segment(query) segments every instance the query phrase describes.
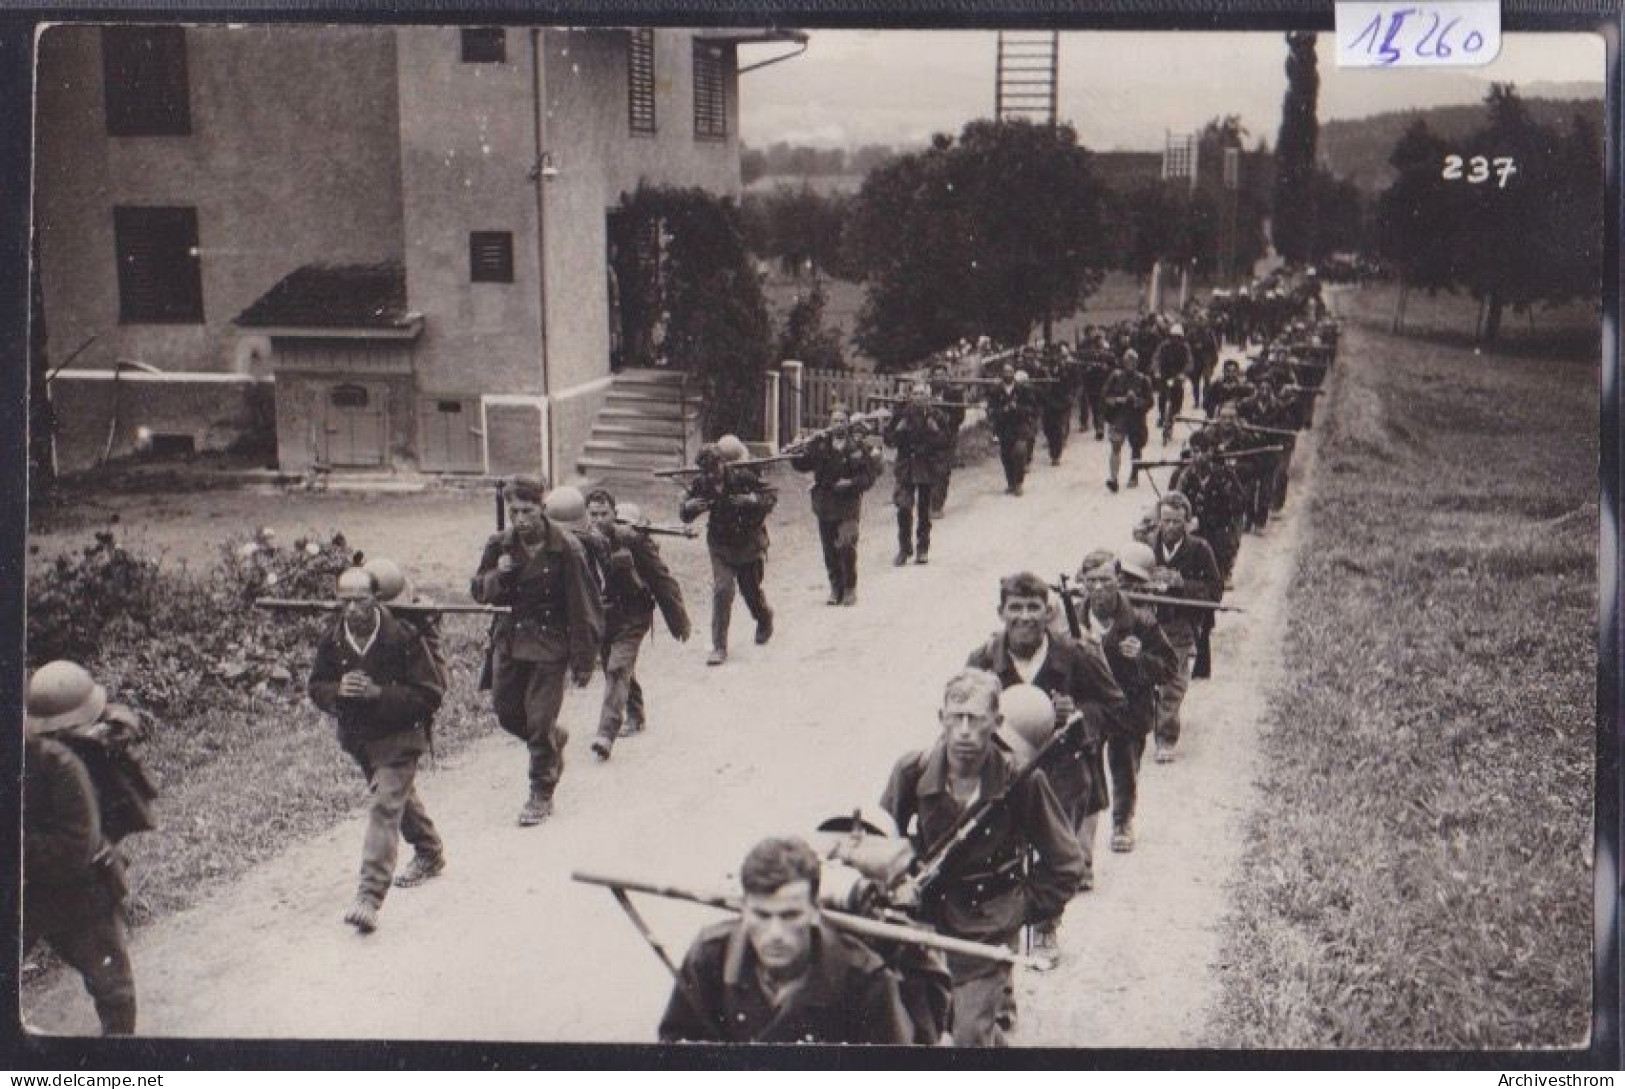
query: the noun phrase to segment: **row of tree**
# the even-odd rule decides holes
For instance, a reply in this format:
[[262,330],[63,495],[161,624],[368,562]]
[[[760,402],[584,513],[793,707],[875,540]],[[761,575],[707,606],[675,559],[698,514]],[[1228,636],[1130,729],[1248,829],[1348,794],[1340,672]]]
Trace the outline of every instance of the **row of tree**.
[[[1498,336],[1505,307],[1522,313],[1539,303],[1558,304],[1577,299],[1602,299],[1603,175],[1600,132],[1577,114],[1566,129],[1535,123],[1512,85],[1495,84],[1488,93],[1486,125],[1462,142],[1440,139],[1419,119],[1395,146],[1390,161],[1399,177],[1377,200],[1374,225],[1378,252],[1400,272],[1402,289],[1465,290],[1482,303],[1481,340],[1492,343]],[[1402,309],[1396,313],[1396,326],[1402,324]]]
[[898,153],[892,146],[880,144],[864,145],[850,151],[843,147],[821,148],[792,144],[780,141],[762,149],[745,146],[741,148],[741,172],[743,184],[748,186],[759,177],[781,175],[808,177],[820,177],[867,173],[896,157]]

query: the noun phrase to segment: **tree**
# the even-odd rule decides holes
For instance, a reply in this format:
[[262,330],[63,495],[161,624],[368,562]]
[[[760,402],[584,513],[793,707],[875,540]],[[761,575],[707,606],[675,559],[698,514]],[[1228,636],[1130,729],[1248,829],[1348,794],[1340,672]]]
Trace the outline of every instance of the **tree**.
[[833,370],[845,369],[846,362],[842,345],[845,330],[838,326],[832,329],[824,327],[824,311],[827,304],[827,296],[820,281],[815,277],[809,292],[798,296],[787,315],[785,328],[779,339],[778,358],[789,360],[798,360],[811,368]]
[[652,282],[633,292],[626,276],[622,278],[623,307],[629,298],[638,300],[633,319],[644,326],[633,340],[649,343],[659,360],[697,376],[704,399],[704,432],[709,439],[728,432],[744,435],[760,434],[762,409],[761,376],[772,356],[771,323],[754,264],[746,247],[739,212],[732,202],[701,190],[642,186],[622,200],[622,215],[637,236],[660,239]]
[[1314,201],[1319,214],[1311,260],[1322,262],[1332,254],[1342,252],[1358,252],[1365,248],[1366,235],[1364,202],[1359,188],[1352,182],[1334,177],[1330,172],[1323,169],[1316,171],[1314,181]]
[[1460,192],[1440,175],[1448,148],[1420,118],[1409,127],[1388,160],[1398,174],[1394,183],[1378,197],[1376,213],[1376,239],[1379,253],[1398,270],[1401,279],[1394,320],[1394,331],[1402,331],[1406,298],[1410,287],[1421,287],[1431,292],[1454,289],[1457,279],[1457,236],[1463,210]]
[[905,156],[869,174],[849,216],[845,237],[851,266],[866,280],[866,298],[858,319],[857,343],[885,369],[903,368],[960,339],[989,335],[1007,343],[1024,341],[1035,327],[1053,315],[1070,313],[1098,287],[1106,253],[1101,228],[1102,189],[1071,126],[1042,126],[1023,121],[967,123],[957,141],[939,134],[927,151]]
[[1289,262],[1301,263],[1310,259],[1313,252],[1316,212],[1314,205],[1314,177],[1318,136],[1317,108],[1318,82],[1315,36],[1312,32],[1291,32],[1286,37],[1289,51],[1285,69],[1288,81],[1277,140],[1273,222],[1275,250]]

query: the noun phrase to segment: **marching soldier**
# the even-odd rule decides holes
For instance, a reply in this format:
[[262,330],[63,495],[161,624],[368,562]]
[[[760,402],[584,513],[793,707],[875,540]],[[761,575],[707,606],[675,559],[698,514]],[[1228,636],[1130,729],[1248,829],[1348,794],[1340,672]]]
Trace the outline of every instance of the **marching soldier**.
[[585,548],[576,535],[558,527],[543,513],[544,485],[535,478],[517,477],[504,488],[510,528],[488,539],[469,591],[476,602],[511,607],[512,613],[498,617],[493,626],[493,701],[500,728],[527,743],[529,767],[529,795],[518,816],[520,826],[536,826],[553,813],[555,791],[564,767],[563,749],[569,734],[557,725],[567,677],[575,687],[585,687],[594,672],[604,639],[604,617],[599,587]]
[[25,699],[23,774],[23,951],[41,939],[79,973],[93,1001],[103,1035],[130,1035],[136,1030],[137,1002],[123,909],[128,895],[124,859],[102,819],[96,788],[88,768],[59,735],[67,732],[96,731],[132,741],[142,740],[143,725],[132,710],[108,702],[107,693],[82,666],[59,660],[41,667],[28,680]]
[[1110,442],[1108,489],[1114,493],[1118,491],[1118,479],[1123,443],[1127,439],[1131,452],[1131,470],[1127,486],[1138,487],[1138,469],[1134,467],[1141,459],[1148,438],[1147,415],[1153,404],[1154,396],[1150,379],[1139,370],[1140,356],[1131,348],[1123,354],[1119,365],[1106,380],[1102,396],[1108,415],[1108,438]]
[[999,445],[1001,461],[1007,483],[1006,494],[1020,496],[1035,434],[1039,409],[1029,384],[1020,380],[1016,369],[1008,363],[1002,367],[1000,383],[987,392],[987,418]]
[[692,632],[680,585],[672,575],[651,536],[631,526],[617,524],[617,501],[610,491],[600,488],[587,494],[586,511],[592,530],[604,543],[605,558],[603,567],[604,633],[600,658],[606,681],[597,735],[591,747],[598,760],[609,760],[616,738],[636,735],[646,727],[646,711],[642,690],[635,673],[642,640],[652,631],[654,610],[658,606],[670,634],[680,642],[686,642]]
[[894,502],[897,508],[898,548],[893,564],[903,566],[911,556],[921,565],[928,563],[932,524],[931,517],[934,491],[941,477],[944,456],[951,456],[953,437],[944,416],[930,405],[930,387],[922,381],[911,387],[910,398],[887,423],[884,432],[885,443],[896,448]]
[[1157,686],[1169,680],[1177,668],[1177,656],[1150,610],[1135,608],[1119,591],[1124,578],[1148,580],[1152,560],[1149,547],[1137,545],[1125,548],[1120,557],[1108,550],[1096,550],[1085,556],[1076,575],[1087,594],[1082,626],[1085,638],[1099,646],[1125,698],[1123,708],[1109,722],[1105,736],[1105,760],[1110,782],[1111,848],[1115,853],[1132,851],[1135,841],[1133,822],[1136,806],[1138,773],[1147,739],[1154,727],[1157,713]]
[[1164,446],[1171,441],[1174,418],[1181,410],[1184,398],[1184,382],[1193,376],[1194,368],[1191,347],[1186,341],[1183,324],[1175,322],[1169,329],[1168,336],[1156,347],[1151,366],[1157,382],[1157,405]]
[[1199,314],[1191,323],[1189,342],[1193,365],[1190,378],[1191,382],[1192,406],[1203,405],[1203,394],[1211,382],[1218,363],[1220,351],[1218,341],[1210,321]]
[[829,605],[851,606],[857,604],[857,552],[863,495],[875,482],[880,466],[879,459],[851,429],[849,411],[841,404],[833,407],[829,429],[800,450],[790,463],[795,470],[814,474],[810,494],[830,586]]
[[[1209,544],[1188,532],[1189,506],[1183,495],[1174,492],[1158,503],[1159,531],[1152,545],[1155,567],[1152,572],[1153,585],[1168,593],[1185,598],[1216,602],[1222,598],[1223,582]],[[1206,611],[1188,606],[1158,605],[1158,621],[1176,653],[1177,668],[1160,689],[1158,718],[1155,728],[1156,762],[1173,762],[1181,734],[1181,706],[1189,684],[1198,633],[1207,620]]]
[[957,453],[957,438],[964,423],[966,413],[964,391],[960,386],[950,383],[948,368],[940,363],[931,368],[930,384],[932,400],[945,403],[945,407],[939,409],[946,421],[950,439],[940,460],[939,482],[933,490],[931,515],[934,522],[942,518]]
[[[969,810],[991,807],[985,833],[970,841],[919,905],[923,919],[945,934],[1015,948],[1022,925],[1043,923],[1059,917],[1078,887],[1084,869],[1076,839],[1042,769],[1018,779],[1011,757],[993,742],[1000,725],[1000,680],[985,671],[966,669],[948,681],[939,718],[941,737],[927,750],[907,753],[893,768],[880,803],[924,858],[948,843]],[[1010,965],[949,954],[948,962],[953,981],[953,1039],[957,1046],[1003,1046],[1016,1010]]]
[[1041,376],[1048,382],[1040,389],[1041,421],[1051,465],[1059,465],[1070,431],[1072,414],[1077,388],[1076,368],[1065,346],[1045,345]]
[[1219,380],[1209,385],[1200,403],[1206,415],[1211,418],[1217,415],[1221,407],[1230,403],[1238,403],[1252,394],[1252,386],[1243,378],[1239,362],[1233,358],[1223,363]]
[[897,980],[879,956],[859,939],[840,933],[822,920],[818,906],[821,860],[803,840],[765,839],[750,850],[739,870],[744,895],[739,917],[704,929],[685,958],[659,1028],[661,1042],[897,1044],[913,1043],[913,1026],[900,997]]
[[1079,411],[1078,420],[1080,429],[1088,429],[1092,425],[1097,442],[1105,438],[1106,417],[1102,392],[1107,379],[1115,365],[1115,357],[1108,344],[1104,330],[1091,326],[1087,342],[1079,351]]
[[706,664],[720,667],[725,661],[736,586],[756,624],[755,644],[766,645],[773,633],[774,614],[766,600],[763,584],[769,540],[765,519],[777,504],[777,492],[750,467],[730,464],[745,459],[745,445],[734,436],[725,436],[719,442],[702,447],[695,460],[701,471],[691,484],[678,510],[683,523],[690,523],[709,512],[707,534],[713,577],[712,622],[712,648]]
[[[1000,580],[999,616],[1004,627],[968,656],[967,667],[992,672],[1005,688],[1024,683],[1034,685],[1049,695],[1055,707],[1057,728],[1065,725],[1075,713],[1085,716],[1083,727],[1069,735],[1070,741],[1049,750],[1043,768],[1077,837],[1083,860],[1082,889],[1093,887],[1093,841],[1099,813],[1106,808],[1108,796],[1101,744],[1111,722],[1124,706],[1124,695],[1097,645],[1050,634],[1047,627],[1050,604],[1048,584],[1035,575],[1025,572]],[[1045,949],[1054,952],[1054,930],[1041,930],[1037,938]]]
[[1223,580],[1229,585],[1240,545],[1242,516],[1246,499],[1240,480],[1229,464],[1213,459],[1220,439],[1207,427],[1192,435],[1189,441],[1190,461],[1176,470],[1169,487],[1188,498],[1202,536],[1211,546]]
[[[358,891],[343,920],[363,934],[372,933],[391,883],[407,889],[441,874],[446,866],[442,841],[414,787],[419,761],[429,747],[428,726],[444,695],[444,685],[419,631],[399,620],[377,602],[374,577],[358,567],[340,574],[336,594],[344,607],[318,644],[308,681],[309,696],[320,709],[336,718],[339,745],[357,762],[369,784],[369,804]],[[399,878],[394,875],[399,840],[403,838],[414,848],[413,858]]]

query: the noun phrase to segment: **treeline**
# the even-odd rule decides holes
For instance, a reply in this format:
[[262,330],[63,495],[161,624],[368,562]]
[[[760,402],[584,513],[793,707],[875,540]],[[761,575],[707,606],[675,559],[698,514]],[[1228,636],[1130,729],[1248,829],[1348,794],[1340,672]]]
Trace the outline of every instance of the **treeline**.
[[1405,290],[1418,286],[1431,292],[1464,290],[1481,303],[1478,337],[1487,344],[1496,340],[1506,307],[1522,314],[1537,304],[1558,304],[1579,299],[1601,300],[1603,180],[1601,134],[1592,120],[1577,112],[1566,125],[1537,123],[1511,85],[1494,84],[1487,96],[1485,124],[1464,139],[1442,139],[1422,120],[1412,123],[1388,159],[1399,177],[1377,200],[1373,222],[1376,249],[1402,277],[1395,327],[1403,328]]
[[796,145],[780,141],[761,149],[745,146],[741,148],[741,171],[743,184],[749,185],[758,178],[769,175],[788,175],[806,177],[819,177],[853,174],[865,174],[897,157],[898,151],[890,145],[875,144],[862,146],[850,151],[844,147],[824,148]]

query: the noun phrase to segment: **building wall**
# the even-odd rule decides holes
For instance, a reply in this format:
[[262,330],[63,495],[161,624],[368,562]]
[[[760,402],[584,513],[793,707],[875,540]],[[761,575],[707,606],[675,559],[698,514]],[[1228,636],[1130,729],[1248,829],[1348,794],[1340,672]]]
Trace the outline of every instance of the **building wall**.
[[[230,320],[288,273],[305,263],[399,259],[402,253],[402,219],[394,38],[391,31],[371,28],[211,27],[186,31],[192,135],[163,137],[109,137],[106,132],[100,28],[63,25],[40,36],[37,187],[42,273],[51,350],[59,359],[93,333],[100,336],[74,366],[107,368],[118,357],[137,359],[173,371],[231,371],[238,338]],[[120,325],[112,207],[120,205],[189,205],[197,208],[204,320],[201,325]]]
[[137,428],[145,427],[160,435],[190,435],[198,453],[224,451],[239,441],[254,438],[272,414],[273,382],[268,379],[243,379],[225,374],[188,379],[122,373],[116,384],[108,371],[88,371],[77,367],[64,370],[51,384],[51,402],[57,421],[55,444],[58,471],[68,474],[93,468],[108,448],[110,424],[112,432],[111,458],[126,457],[136,452]]
[[[541,284],[538,273],[536,182],[529,177],[535,159],[534,88],[528,30],[510,28],[506,35],[506,63],[474,64],[461,61],[461,31],[457,28],[397,28],[401,147],[408,303],[425,314],[425,328],[417,350],[419,388],[426,393],[544,393],[540,341]],[[489,230],[513,233],[514,282],[474,283],[470,279],[469,233]]]
[[[656,134],[632,135],[629,120],[628,35],[620,31],[546,31],[543,63],[549,107],[543,143],[558,174],[546,183],[547,326],[554,454],[563,472],[571,470],[608,391],[596,382],[608,374],[609,334],[606,215],[642,183],[700,188],[737,197],[740,191],[736,75],[728,76],[729,136],[726,140],[695,140],[693,117],[692,32],[665,29],[655,31]],[[733,72],[733,47],[725,45],[725,71]]]

